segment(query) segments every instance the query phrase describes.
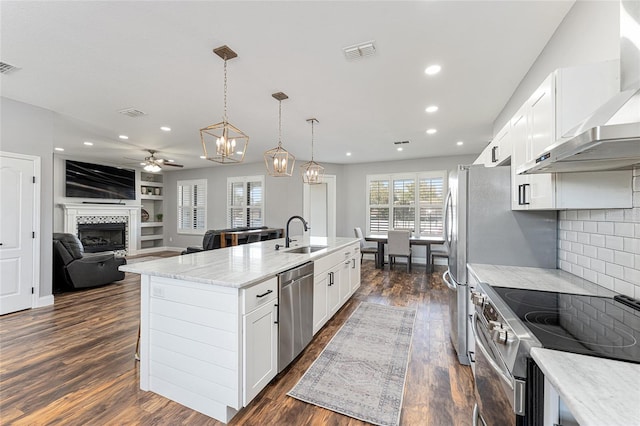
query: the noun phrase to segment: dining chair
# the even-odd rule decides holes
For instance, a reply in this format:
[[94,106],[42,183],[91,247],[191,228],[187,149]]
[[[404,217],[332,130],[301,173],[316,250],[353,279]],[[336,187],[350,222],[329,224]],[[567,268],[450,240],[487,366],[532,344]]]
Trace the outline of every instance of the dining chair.
[[449,253],[447,247],[443,244],[431,244],[430,253],[431,251],[430,266],[431,272],[434,272],[435,260],[436,257],[445,258],[449,258]]
[[395,261],[395,257],[407,257],[407,272],[411,271],[411,262],[410,231],[406,230],[388,230],[388,249],[389,265],[390,271]]
[[354,227],[355,236],[360,239],[361,263],[363,259],[364,254],[373,254],[375,258],[376,266],[378,262],[378,249],[376,243],[371,244],[367,244],[365,241],[364,236],[360,227]]

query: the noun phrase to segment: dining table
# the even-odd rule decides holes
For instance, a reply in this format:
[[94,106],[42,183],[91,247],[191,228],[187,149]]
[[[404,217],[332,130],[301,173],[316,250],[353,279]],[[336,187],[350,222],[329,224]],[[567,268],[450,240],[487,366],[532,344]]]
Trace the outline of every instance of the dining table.
[[[423,236],[425,235],[418,236],[411,234],[409,241],[411,246],[426,246],[426,270],[431,272],[431,244],[444,244],[445,241],[443,236]],[[365,236],[365,240],[371,242],[376,242],[378,247],[378,254],[376,263],[376,267],[382,269],[384,266],[384,249],[385,245],[388,241],[388,237],[387,234],[370,234]]]

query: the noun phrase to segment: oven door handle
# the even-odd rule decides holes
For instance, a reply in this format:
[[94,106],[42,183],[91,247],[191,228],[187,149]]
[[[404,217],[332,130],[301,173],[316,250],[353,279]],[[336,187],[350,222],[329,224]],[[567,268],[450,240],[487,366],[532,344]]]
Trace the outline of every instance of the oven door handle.
[[450,271],[447,269],[448,270],[443,273],[442,278],[443,282],[445,283],[448,288],[454,291],[457,289],[457,285],[453,282],[448,279],[447,278],[448,275],[450,278]]
[[476,330],[478,322],[478,317],[474,313],[474,317],[472,331],[476,345],[481,351],[489,363],[492,368],[499,376],[503,381],[507,383],[510,388],[513,389],[513,385],[510,377],[505,374],[496,361],[490,355],[480,339]]

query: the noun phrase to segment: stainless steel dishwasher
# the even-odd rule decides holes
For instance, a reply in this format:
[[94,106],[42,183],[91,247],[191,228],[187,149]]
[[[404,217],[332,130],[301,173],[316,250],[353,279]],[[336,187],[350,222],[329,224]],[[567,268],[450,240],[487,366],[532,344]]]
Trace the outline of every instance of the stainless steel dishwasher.
[[278,372],[282,371],[290,362],[298,356],[311,340],[313,336],[313,281],[314,265],[312,261],[300,266],[278,274],[279,290],[278,314],[279,332]]

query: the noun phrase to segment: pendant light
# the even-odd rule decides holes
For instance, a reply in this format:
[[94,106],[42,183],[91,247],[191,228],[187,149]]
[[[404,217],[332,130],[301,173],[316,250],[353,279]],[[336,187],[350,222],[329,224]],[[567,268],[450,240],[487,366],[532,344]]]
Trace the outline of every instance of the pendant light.
[[285,177],[292,176],[295,162],[295,156],[294,156],[282,147],[282,121],[281,106],[282,100],[288,99],[287,95],[281,92],[272,94],[272,97],[279,101],[279,127],[278,146],[265,152],[264,155],[265,162],[268,174],[274,177]]
[[311,118],[306,120],[306,121],[311,123],[311,161],[305,163],[301,166],[302,176],[303,182],[309,184],[318,184],[323,183],[324,167],[318,163],[314,161],[314,124],[319,122],[316,118]]
[[227,111],[227,61],[238,56],[235,52],[225,45],[217,48],[212,51],[224,60],[224,110],[223,121],[204,128],[200,129],[201,140],[205,158],[211,161],[224,164],[235,163],[239,163],[243,161],[248,143],[249,137],[240,130],[228,122]]

